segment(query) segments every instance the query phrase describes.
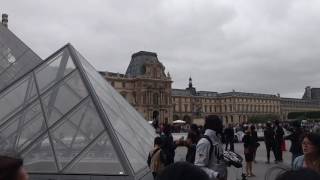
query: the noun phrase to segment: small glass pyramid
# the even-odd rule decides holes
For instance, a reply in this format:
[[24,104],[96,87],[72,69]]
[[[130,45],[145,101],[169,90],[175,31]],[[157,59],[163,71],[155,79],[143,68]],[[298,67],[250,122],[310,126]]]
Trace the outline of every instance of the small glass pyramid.
[[[153,129],[141,115],[115,90],[108,83],[88,62],[84,57],[69,44],[66,45],[43,61],[6,28],[0,25],[0,44],[1,48],[0,77],[0,153],[15,152],[22,156],[27,169],[33,179],[84,179],[99,178],[112,175],[112,179],[152,179],[146,163],[148,152],[152,147],[155,134]],[[28,56],[16,55],[27,50]],[[15,61],[11,62],[12,55]],[[19,71],[20,67],[24,69]],[[8,48],[10,52],[8,56]],[[10,70],[10,78],[8,73]]]

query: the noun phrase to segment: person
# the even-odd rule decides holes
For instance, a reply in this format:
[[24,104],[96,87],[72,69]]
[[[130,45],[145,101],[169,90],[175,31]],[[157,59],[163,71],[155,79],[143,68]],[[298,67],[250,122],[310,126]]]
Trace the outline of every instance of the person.
[[319,173],[320,173],[320,135],[315,133],[308,133],[303,136],[302,146],[303,154],[304,155],[299,156],[294,160],[293,167],[294,170],[305,168],[311,169]]
[[156,178],[157,174],[165,167],[166,158],[164,153],[163,152],[161,148],[162,144],[162,140],[160,137],[156,137],[154,140],[154,148],[150,151],[147,162],[149,167],[152,172],[154,178]]
[[172,164],[167,167],[157,176],[156,180],[210,180],[209,176],[200,168],[194,165],[187,162],[177,162],[173,164]]
[[260,144],[258,142],[258,137],[256,129],[255,131],[255,126],[253,125],[250,126],[252,138],[253,142],[252,142],[254,145],[253,158],[253,162],[257,163],[256,162],[255,157],[256,159],[256,154],[257,148],[258,148]]
[[1,155],[0,158],[0,180],[28,180],[29,178],[27,173],[23,166],[23,161],[22,159],[8,156],[5,156]]
[[275,123],[275,151],[276,159],[276,163],[283,162],[282,151],[282,146],[281,146],[284,140],[283,135],[284,137],[284,131],[280,124],[279,120],[275,120],[274,125]]
[[309,180],[316,180],[320,179],[320,174],[312,170],[308,169],[302,169],[298,170],[293,170],[287,171],[283,173],[276,177],[276,180]]
[[243,140],[244,148],[244,152],[246,164],[246,175],[247,177],[251,177],[255,176],[252,171],[253,169],[253,165],[254,151],[256,147],[254,139],[252,135],[251,128],[247,128],[247,129],[244,136],[242,142]]
[[226,128],[224,132],[226,144],[225,148],[226,152],[228,149],[228,145],[230,145],[230,149],[228,150],[233,151],[234,151],[234,130],[231,124],[229,124],[227,128]]
[[299,121],[294,121],[292,124],[293,129],[292,130],[292,134],[289,135],[288,138],[291,142],[291,146],[289,151],[293,154],[292,155],[291,165],[293,165],[293,162],[296,157],[303,155],[302,146],[301,147],[302,139],[303,132],[302,130]]
[[269,164],[270,162],[270,152],[272,149],[275,158],[276,160],[275,147],[275,134],[273,128],[272,130],[272,126],[270,122],[267,122],[266,125],[266,129],[264,131],[264,140],[266,148],[267,156],[267,162],[265,163]]
[[156,131],[158,130],[159,126],[159,122],[157,118],[154,118],[152,122],[152,125]]
[[196,147],[197,143],[197,138],[198,138],[196,134],[191,132],[189,132],[187,136],[187,137],[186,141],[180,140],[176,142],[176,145],[179,146],[183,146],[187,147],[186,162],[192,163],[193,164],[195,160]]
[[204,126],[205,132],[203,137],[199,141],[196,147],[195,165],[201,167],[210,177],[215,177],[219,176],[219,179],[227,179],[227,166],[223,158],[223,149],[221,141],[221,137],[223,129],[222,121],[218,116],[214,115],[210,115],[206,117]]
[[171,126],[169,124],[165,124],[163,128],[163,132],[161,136],[160,136],[162,140],[162,149],[166,155],[167,159],[165,166],[166,164],[166,166],[170,164],[174,163],[175,152],[176,146],[173,140],[173,137],[171,133]]
[[195,134],[196,138],[195,140],[197,144],[198,140],[199,141],[201,134],[199,129],[197,125],[196,124],[192,124],[190,125],[190,129],[189,133],[191,133]]

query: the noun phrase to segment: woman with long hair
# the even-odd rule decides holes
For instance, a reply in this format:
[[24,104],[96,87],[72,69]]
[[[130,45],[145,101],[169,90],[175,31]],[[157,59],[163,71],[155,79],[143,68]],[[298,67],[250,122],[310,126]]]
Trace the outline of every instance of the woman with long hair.
[[320,173],[320,135],[315,133],[307,133],[309,134],[305,134],[303,137],[302,145],[303,155],[298,157],[294,160],[293,167],[294,170],[305,168],[307,168],[315,171],[319,173]]

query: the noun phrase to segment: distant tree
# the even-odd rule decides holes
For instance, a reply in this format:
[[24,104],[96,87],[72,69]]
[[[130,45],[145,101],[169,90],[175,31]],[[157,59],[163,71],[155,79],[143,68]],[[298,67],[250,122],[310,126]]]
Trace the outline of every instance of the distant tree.
[[288,114],[288,119],[301,119],[299,120],[306,119],[320,119],[320,111],[312,111],[310,112],[292,112]]

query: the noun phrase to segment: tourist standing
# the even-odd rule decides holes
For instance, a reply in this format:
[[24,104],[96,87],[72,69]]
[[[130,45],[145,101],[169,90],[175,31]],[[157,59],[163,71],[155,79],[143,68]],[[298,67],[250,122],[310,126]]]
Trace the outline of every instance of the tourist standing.
[[191,124],[190,127],[189,133],[191,133],[195,134],[196,138],[195,141],[196,139],[196,143],[199,141],[201,134],[199,127],[195,124]]
[[212,179],[212,175],[219,176],[219,179],[227,179],[227,167],[223,159],[223,147],[221,141],[221,136],[223,129],[222,121],[218,116],[214,115],[210,115],[206,117],[204,126],[205,132],[203,137],[199,141],[197,145],[196,150],[195,165],[201,167]]
[[160,137],[161,137],[162,141],[162,148],[165,153],[167,158],[166,165],[166,166],[170,164],[174,163],[175,152],[176,146],[173,140],[173,138],[171,132],[171,126],[169,124],[165,124],[163,128],[163,131]]
[[267,162],[265,163],[269,164],[270,162],[270,151],[273,151],[273,153],[276,160],[275,143],[275,135],[274,131],[270,122],[267,122],[266,125],[266,129],[264,131],[264,138],[267,154]]
[[243,138],[244,148],[244,152],[246,164],[246,176],[249,177],[255,176],[252,171],[253,169],[253,164],[254,152],[256,147],[254,139],[252,135],[251,128],[247,128],[247,129]]
[[252,141],[253,139],[254,147],[253,158],[253,162],[257,163],[256,162],[255,157],[256,159],[256,154],[257,148],[258,148],[260,144],[258,142],[258,137],[257,132],[255,126],[256,125],[251,125],[250,130],[251,128]]
[[309,133],[303,136],[302,146],[303,154],[302,156],[299,156],[294,160],[293,167],[294,170],[305,168],[307,168],[315,171],[319,173],[320,173],[320,135],[318,134],[313,133]]
[[150,169],[153,175],[154,179],[156,178],[158,174],[165,166],[166,160],[166,156],[162,149],[161,148],[162,144],[162,140],[160,137],[156,137],[154,140],[154,149],[151,150],[148,157],[148,161],[147,162]]
[[227,128],[224,131],[224,133],[226,144],[225,148],[226,152],[228,149],[228,145],[230,145],[230,146],[229,150],[232,151],[234,151],[234,137],[235,135],[233,127],[230,123]]
[[288,138],[291,142],[290,152],[292,153],[292,159],[291,163],[293,166],[293,162],[296,157],[303,155],[302,146],[301,147],[303,131],[302,130],[299,121],[294,121],[292,125],[293,129],[292,130],[292,134],[288,136]]
[[284,137],[284,131],[280,124],[279,120],[277,120],[274,122],[275,126],[275,151],[276,159],[276,163],[281,162],[283,161],[282,154],[282,146],[281,146],[284,140],[283,135]]

